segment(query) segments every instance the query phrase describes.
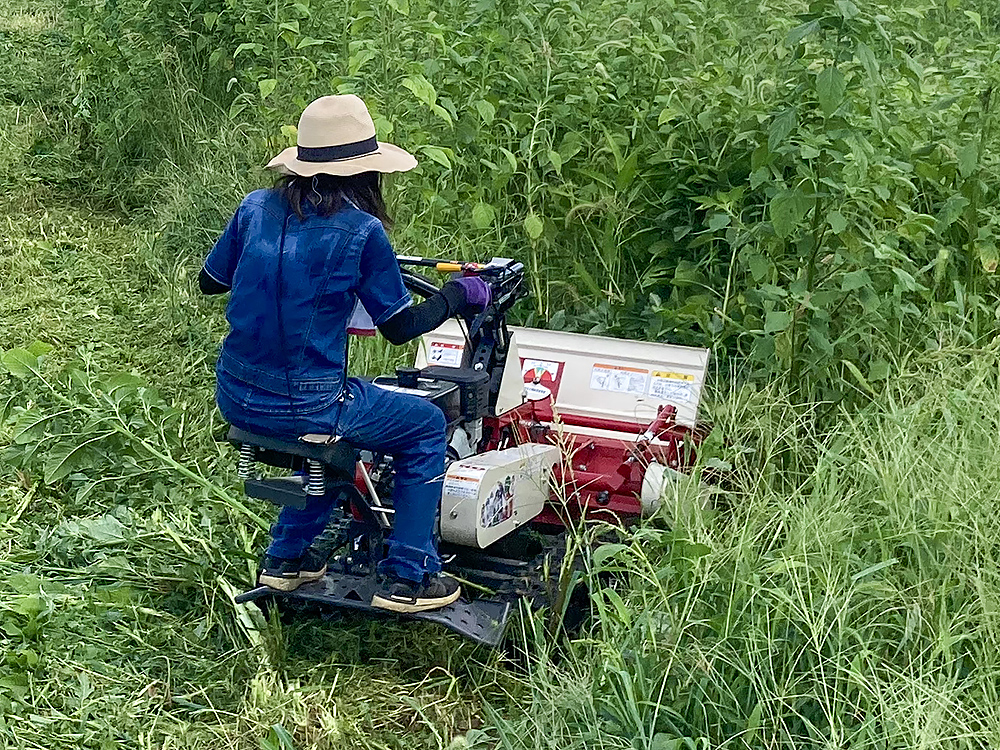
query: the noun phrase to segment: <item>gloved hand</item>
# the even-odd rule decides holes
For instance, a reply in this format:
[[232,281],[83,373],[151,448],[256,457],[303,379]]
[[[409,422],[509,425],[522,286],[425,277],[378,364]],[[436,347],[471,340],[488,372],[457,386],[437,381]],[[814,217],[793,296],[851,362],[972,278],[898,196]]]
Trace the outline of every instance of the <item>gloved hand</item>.
[[492,292],[489,284],[477,276],[463,276],[452,280],[454,283],[462,288],[465,298],[467,306],[481,310],[488,306],[492,298]]

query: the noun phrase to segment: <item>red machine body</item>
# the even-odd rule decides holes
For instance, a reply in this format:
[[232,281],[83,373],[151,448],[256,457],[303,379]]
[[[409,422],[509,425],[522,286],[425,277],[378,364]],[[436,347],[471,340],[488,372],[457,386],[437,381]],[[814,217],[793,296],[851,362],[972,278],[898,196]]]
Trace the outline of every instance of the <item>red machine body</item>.
[[[581,515],[607,521],[616,518],[623,520],[634,519],[643,513],[640,498],[646,469],[652,461],[679,471],[687,470],[695,461],[695,450],[700,438],[696,431],[675,421],[676,410],[670,406],[663,407],[654,421],[645,430],[633,423],[566,414],[556,417],[550,400],[528,402],[494,420],[487,420],[487,429],[492,428],[486,450],[508,448],[528,442],[552,444],[560,448],[564,461],[556,470],[549,506],[534,520],[539,523],[562,524]],[[576,432],[583,427],[586,433]]]

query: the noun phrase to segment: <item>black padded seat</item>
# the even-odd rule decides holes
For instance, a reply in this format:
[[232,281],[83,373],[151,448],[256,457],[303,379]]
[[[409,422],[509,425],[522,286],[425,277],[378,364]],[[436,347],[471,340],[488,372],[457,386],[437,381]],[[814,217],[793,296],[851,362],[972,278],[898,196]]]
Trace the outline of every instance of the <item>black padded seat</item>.
[[258,449],[255,459],[260,462],[284,468],[297,468],[301,462],[294,459],[309,459],[321,462],[332,470],[343,472],[353,476],[358,451],[346,441],[329,436],[309,435],[294,441],[256,434],[231,426],[226,439],[238,449],[245,443]]

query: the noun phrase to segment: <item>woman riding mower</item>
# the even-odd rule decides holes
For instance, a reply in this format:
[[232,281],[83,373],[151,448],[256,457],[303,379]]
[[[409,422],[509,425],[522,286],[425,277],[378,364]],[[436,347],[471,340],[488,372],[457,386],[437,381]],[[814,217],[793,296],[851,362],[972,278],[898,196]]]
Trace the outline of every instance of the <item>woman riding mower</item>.
[[[217,402],[226,420],[243,430],[294,439],[307,434],[337,435],[355,447],[394,456],[394,524],[386,556],[378,568],[381,584],[371,604],[396,612],[416,612],[445,606],[460,597],[459,582],[442,574],[436,535],[446,448],[446,425],[442,411],[422,398],[386,390],[346,374],[347,334],[359,302],[383,335],[393,344],[401,344],[434,329],[451,316],[484,308],[490,301],[490,287],[478,277],[463,277],[447,282],[437,294],[413,306],[386,232],[390,223],[381,191],[380,174],[410,170],[417,165],[414,157],[399,147],[377,141],[373,121],[363,101],[354,96],[327,96],[310,103],[299,120],[297,146],[285,150],[267,165],[283,175],[274,188],[254,191],[242,202],[205,262],[199,282],[204,294],[230,293],[226,314],[230,327],[217,363]],[[282,508],[262,563],[259,583],[285,592],[324,576],[326,565],[309,545],[324,529],[334,510],[331,497],[311,497],[304,509]]]

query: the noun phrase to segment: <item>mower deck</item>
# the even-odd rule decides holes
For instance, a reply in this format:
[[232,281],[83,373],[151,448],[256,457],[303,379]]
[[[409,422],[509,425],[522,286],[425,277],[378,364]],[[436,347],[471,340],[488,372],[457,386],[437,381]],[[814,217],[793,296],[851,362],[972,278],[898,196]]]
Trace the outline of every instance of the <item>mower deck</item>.
[[433,622],[476,642],[491,647],[497,647],[502,639],[510,609],[510,603],[480,600],[468,601],[462,599],[441,609],[411,614],[400,614],[373,607],[371,601],[377,585],[373,577],[329,572],[322,579],[303,585],[291,592],[282,592],[265,586],[254,588],[239,595],[235,598],[236,603],[257,602],[264,603],[266,599],[282,600],[326,608],[357,610],[370,615],[391,616]]

